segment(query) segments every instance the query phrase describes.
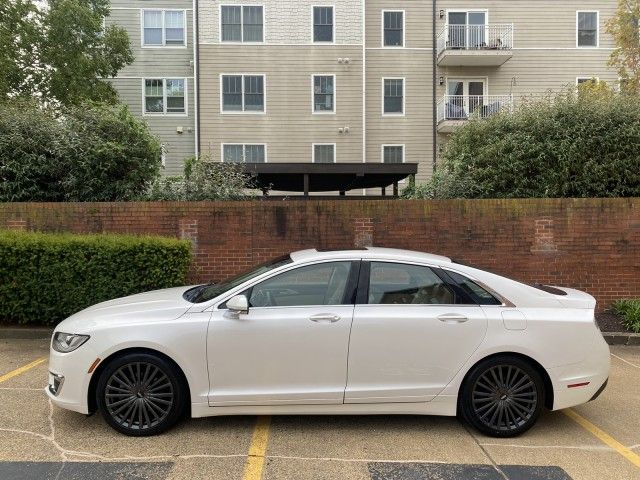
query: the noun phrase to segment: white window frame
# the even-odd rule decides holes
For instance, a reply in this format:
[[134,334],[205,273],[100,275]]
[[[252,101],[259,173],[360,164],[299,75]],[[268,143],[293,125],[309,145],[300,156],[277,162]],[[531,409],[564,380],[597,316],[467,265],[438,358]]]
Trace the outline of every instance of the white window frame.
[[402,147],[402,162],[400,163],[405,163],[406,157],[406,148],[405,144],[382,144],[381,147],[381,163],[384,163],[384,151],[385,147]]
[[[268,163],[268,146],[266,143],[258,142],[244,142],[240,143],[236,142],[222,142],[220,145],[220,162],[225,163],[233,163],[231,162],[225,162],[224,157],[224,146],[236,146],[241,145],[243,148],[243,158],[245,157],[246,147],[248,145],[259,145],[264,147],[264,159],[265,159],[264,163]],[[245,161],[241,163],[246,163]]]
[[[187,49],[187,15],[186,10],[182,9],[158,8],[142,8],[140,11],[141,43],[141,48],[147,49],[162,48],[166,48]],[[151,12],[153,11],[162,13],[162,44],[155,45],[146,45],[144,42],[144,32],[145,28],[144,23],[144,13],[147,11]],[[172,12],[179,11],[183,13],[183,45],[166,45],[166,32],[165,13],[168,11]]]
[[333,147],[333,164],[338,163],[336,162],[337,156],[337,147],[336,143],[326,142],[319,142],[317,143],[312,143],[312,163],[316,163],[315,158],[315,147],[318,146],[328,146],[332,145]]
[[[382,77],[382,81],[381,84],[382,88],[381,95],[381,111],[383,117],[406,117],[406,108],[407,86],[406,77]],[[385,95],[385,80],[402,80],[403,82],[402,113],[398,113],[394,112],[390,113],[385,113],[385,101],[384,103]]]
[[[336,42],[336,33],[337,13],[335,4],[311,4],[311,44],[316,45],[334,45]],[[331,7],[333,12],[332,35],[332,42],[322,41],[315,41],[315,37],[314,8],[326,8]]]
[[[151,77],[143,77],[141,82],[142,86],[142,115],[149,117],[165,116],[178,117],[188,117],[188,79],[185,77]],[[167,94],[166,81],[168,80],[183,80],[184,84],[184,100],[185,110],[183,113],[171,112],[167,112]],[[163,84],[163,112],[146,112],[146,80],[162,80]]]
[[[401,49],[406,48],[406,11],[403,9],[383,9],[381,12],[381,48],[397,49]],[[402,46],[389,46],[385,45],[385,39],[384,35],[385,25],[385,13],[402,13],[403,20],[402,27]]]
[[[257,3],[246,4],[230,3],[221,3],[218,7],[218,40],[220,44],[240,45],[238,44],[257,45],[264,44],[266,41],[266,8],[265,4]],[[222,15],[221,11],[223,6],[228,7],[240,7],[241,15],[241,41],[222,41]],[[245,7],[262,7],[263,19],[263,36],[262,41],[258,42],[244,40],[244,8]]]
[[[221,73],[219,76],[219,92],[220,114],[225,115],[265,115],[267,112],[267,87],[266,74],[254,73]],[[223,103],[223,76],[242,76],[242,110],[238,111],[225,111]],[[245,105],[244,76],[261,76],[263,79],[263,111],[257,111],[253,110],[247,111],[244,110]]]
[[[575,29],[576,43],[576,48],[585,49],[594,49],[600,47],[600,12],[597,10],[577,10],[576,13]],[[597,22],[596,27],[596,46],[579,46],[579,13],[595,13]]]
[[[317,115],[335,115],[337,112],[337,90],[336,75],[328,73],[312,73],[311,76],[311,108],[312,114]],[[333,77],[333,111],[315,111],[315,92],[314,88],[315,84],[315,77],[318,76]]]

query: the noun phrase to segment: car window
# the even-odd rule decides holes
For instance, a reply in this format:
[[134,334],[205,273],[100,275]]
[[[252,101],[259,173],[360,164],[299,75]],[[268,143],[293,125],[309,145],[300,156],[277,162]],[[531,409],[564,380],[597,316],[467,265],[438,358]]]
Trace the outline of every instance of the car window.
[[352,299],[345,299],[351,265],[351,262],[330,262],[301,267],[286,272],[266,280],[252,287],[248,293],[250,307],[304,306],[319,305],[332,305],[349,304]]
[[371,262],[370,269],[369,295],[368,304],[455,304],[455,296],[446,284],[428,267],[413,265],[382,262]]
[[479,305],[500,305],[503,303],[496,298],[484,288],[468,278],[458,273],[446,270],[447,273],[460,288]]

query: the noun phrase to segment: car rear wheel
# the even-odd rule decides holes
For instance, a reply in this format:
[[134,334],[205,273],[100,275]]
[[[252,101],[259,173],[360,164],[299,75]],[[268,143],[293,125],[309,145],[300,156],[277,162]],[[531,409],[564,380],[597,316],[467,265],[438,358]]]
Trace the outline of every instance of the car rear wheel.
[[477,365],[470,373],[462,389],[460,401],[460,410],[464,420],[482,433],[496,437],[513,437],[521,434],[533,426],[539,416],[544,404],[544,384],[538,372],[525,360],[514,356],[502,356],[489,359]]
[[170,428],[183,414],[185,407],[185,389],[180,374],[175,366],[164,358],[146,353],[131,353],[117,358],[108,364],[102,372],[97,385],[97,405],[102,415],[110,426],[122,433],[133,436],[146,436],[158,434]]

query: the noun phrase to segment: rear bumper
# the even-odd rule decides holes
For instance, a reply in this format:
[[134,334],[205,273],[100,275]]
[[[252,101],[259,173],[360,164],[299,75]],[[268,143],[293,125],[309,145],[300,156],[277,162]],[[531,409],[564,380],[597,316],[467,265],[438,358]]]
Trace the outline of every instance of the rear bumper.
[[582,404],[596,399],[605,390],[610,372],[610,356],[609,347],[600,335],[600,338],[589,352],[586,358],[581,362],[574,364],[548,369],[548,372],[552,382],[554,391],[554,399],[553,410],[562,409]]

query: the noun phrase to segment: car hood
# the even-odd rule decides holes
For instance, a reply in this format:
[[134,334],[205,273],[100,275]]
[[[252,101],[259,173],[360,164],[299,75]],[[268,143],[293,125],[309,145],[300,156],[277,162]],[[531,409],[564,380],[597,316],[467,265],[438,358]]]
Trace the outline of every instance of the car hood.
[[184,314],[193,304],[183,298],[183,293],[192,286],[157,290],[119,298],[99,303],[89,307],[72,315],[58,325],[55,330],[70,333],[85,333],[93,329],[104,325],[115,326],[125,324],[142,323],[154,321],[165,321],[177,318]]

